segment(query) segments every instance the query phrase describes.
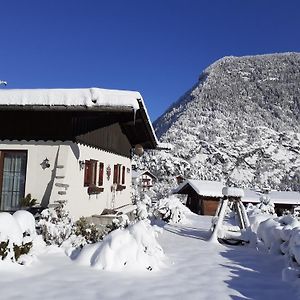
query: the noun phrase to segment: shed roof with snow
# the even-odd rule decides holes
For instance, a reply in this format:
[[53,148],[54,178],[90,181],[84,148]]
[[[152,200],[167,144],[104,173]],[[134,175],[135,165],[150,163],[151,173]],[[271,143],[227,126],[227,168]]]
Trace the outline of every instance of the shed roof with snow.
[[175,189],[173,191],[174,194],[184,194],[184,190],[189,186],[199,195],[209,197],[217,197],[215,198],[223,197],[222,190],[225,186],[222,182],[218,181],[198,180],[197,180],[188,179],[183,182]]
[[244,189],[244,195],[242,198],[242,202],[260,203],[259,202],[261,201],[259,200],[262,195],[265,195],[269,197],[274,204],[283,204],[300,205],[300,194],[299,192],[291,191],[270,191],[270,192],[266,194],[262,194],[261,192],[253,190],[246,189],[245,191]]

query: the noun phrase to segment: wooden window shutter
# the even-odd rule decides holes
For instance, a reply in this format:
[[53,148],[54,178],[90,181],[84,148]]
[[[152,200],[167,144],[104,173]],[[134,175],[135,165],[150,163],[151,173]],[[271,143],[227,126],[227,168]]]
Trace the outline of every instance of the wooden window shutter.
[[104,169],[104,163],[100,162],[99,165],[99,178],[98,185],[101,186],[103,185]]
[[114,170],[113,179],[113,183],[118,183],[118,165],[114,165]]
[[97,178],[97,161],[95,160],[86,160],[85,163],[84,181],[84,186],[90,186],[91,184],[95,184],[96,186]]
[[122,185],[126,184],[125,183],[125,166],[123,166],[122,169]]

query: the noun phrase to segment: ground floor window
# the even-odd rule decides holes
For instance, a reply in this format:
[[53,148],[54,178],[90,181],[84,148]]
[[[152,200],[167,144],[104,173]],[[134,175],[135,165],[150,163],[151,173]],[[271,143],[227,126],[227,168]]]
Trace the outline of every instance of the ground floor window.
[[20,206],[20,199],[24,197],[25,189],[26,172],[27,158],[27,151],[0,151],[0,186],[1,192],[0,205],[0,209],[4,211],[12,211],[18,209]]

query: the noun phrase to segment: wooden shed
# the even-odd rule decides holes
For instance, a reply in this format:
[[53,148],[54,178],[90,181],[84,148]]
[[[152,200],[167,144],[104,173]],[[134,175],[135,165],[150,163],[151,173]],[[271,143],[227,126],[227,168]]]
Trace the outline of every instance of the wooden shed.
[[187,179],[176,188],[173,192],[175,194],[183,194],[187,195],[187,199],[186,206],[193,212],[200,215],[215,215],[219,202],[223,198],[222,190],[224,186],[223,182],[215,181],[195,180]]

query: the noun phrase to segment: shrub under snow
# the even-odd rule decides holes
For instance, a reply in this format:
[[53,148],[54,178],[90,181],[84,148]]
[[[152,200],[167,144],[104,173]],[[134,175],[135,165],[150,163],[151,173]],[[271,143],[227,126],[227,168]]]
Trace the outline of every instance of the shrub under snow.
[[156,205],[154,212],[155,217],[160,218],[163,220],[167,222],[178,223],[182,223],[186,219],[186,215],[192,212],[175,196],[170,196],[169,198],[165,198],[160,200],[159,201]]
[[152,206],[151,199],[148,195],[144,194],[142,198],[136,202],[137,209],[136,212],[137,219],[140,220],[146,219],[151,215],[150,210],[151,204]]
[[148,221],[143,220],[136,223],[125,228],[121,228],[113,231],[104,238],[102,242],[84,246],[76,259],[79,264],[91,266],[100,269],[112,271],[135,270],[158,270],[162,265],[162,261],[164,257],[163,251],[156,239],[158,232],[158,228],[150,225]]
[[73,221],[65,207],[66,202],[62,201],[56,207],[52,208],[45,209],[41,212],[41,216],[38,224],[40,227],[40,231],[45,241],[49,245],[56,245],[61,246],[63,242],[67,240],[70,236],[72,232],[73,226]]
[[2,260],[18,262],[22,264],[29,263],[32,259],[27,255],[32,248],[36,248],[36,244],[38,244],[38,239],[36,235],[35,226],[35,220],[32,214],[27,211],[21,210],[12,215],[8,213],[4,212],[0,213],[0,259]]

